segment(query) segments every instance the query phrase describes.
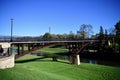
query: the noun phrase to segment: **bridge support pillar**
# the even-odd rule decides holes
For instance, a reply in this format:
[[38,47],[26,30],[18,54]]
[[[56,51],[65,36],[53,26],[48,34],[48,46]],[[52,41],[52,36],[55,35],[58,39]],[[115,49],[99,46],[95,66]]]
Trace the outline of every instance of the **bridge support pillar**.
[[18,46],[17,50],[17,54],[20,55],[20,45],[18,43],[17,48]]
[[71,54],[70,57],[70,63],[73,64],[80,65],[80,59],[79,54]]
[[76,56],[76,64],[79,65],[80,65],[80,58],[78,53]]

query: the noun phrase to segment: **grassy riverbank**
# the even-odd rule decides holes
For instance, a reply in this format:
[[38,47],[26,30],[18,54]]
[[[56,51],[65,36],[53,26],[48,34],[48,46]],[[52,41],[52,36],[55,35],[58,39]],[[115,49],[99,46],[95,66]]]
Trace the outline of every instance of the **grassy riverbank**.
[[120,76],[119,78],[120,72],[120,68],[106,66],[90,64],[85,63],[81,63],[79,66],[75,65],[73,65],[69,64],[69,61],[62,60],[54,61],[53,62],[51,58],[43,58],[41,57],[28,54],[16,60],[16,63],[14,68],[8,69],[0,70],[0,80],[120,80]]

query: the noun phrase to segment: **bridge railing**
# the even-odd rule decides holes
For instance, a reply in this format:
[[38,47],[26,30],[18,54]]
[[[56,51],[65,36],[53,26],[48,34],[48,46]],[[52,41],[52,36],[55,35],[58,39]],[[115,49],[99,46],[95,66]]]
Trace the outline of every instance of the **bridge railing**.
[[12,44],[16,44],[20,43],[18,44],[31,43],[66,43],[64,42],[69,43],[70,43],[74,42],[72,43],[77,42],[99,42],[99,40],[79,40],[75,41],[33,41],[21,42],[9,42]]

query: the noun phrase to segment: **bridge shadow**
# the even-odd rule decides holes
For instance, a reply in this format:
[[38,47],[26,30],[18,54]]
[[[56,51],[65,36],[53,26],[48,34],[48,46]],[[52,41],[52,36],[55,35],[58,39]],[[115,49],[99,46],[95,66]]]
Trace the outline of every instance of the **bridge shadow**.
[[39,58],[34,58],[30,59],[22,60],[15,61],[15,63],[23,63],[36,61],[42,59],[46,58],[45,57],[41,57]]
[[68,62],[60,61],[56,61],[60,63],[71,64]]
[[[57,62],[67,64],[69,64],[69,62],[62,61],[57,59],[58,60],[54,60],[50,57],[43,57],[45,56],[38,58],[34,58],[30,59],[22,60],[15,61],[15,63],[21,63],[34,62],[34,61],[39,62]],[[51,60],[42,60],[46,58],[51,58]]]

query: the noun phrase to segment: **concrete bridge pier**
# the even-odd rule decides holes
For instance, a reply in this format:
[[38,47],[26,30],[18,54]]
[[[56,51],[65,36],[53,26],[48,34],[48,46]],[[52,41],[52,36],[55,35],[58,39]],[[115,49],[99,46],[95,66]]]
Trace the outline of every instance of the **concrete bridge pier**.
[[78,42],[80,43],[75,42],[77,43],[70,43],[68,44],[69,48],[70,59],[70,63],[73,64],[80,65],[80,56],[79,56],[81,51],[90,43]]
[[80,65],[80,57],[78,53],[76,56],[76,64],[79,65]]
[[70,57],[70,64],[73,64],[80,65],[80,58],[79,54],[71,54]]
[[70,64],[73,64],[80,65],[80,58],[78,53],[77,53],[79,49],[79,45],[81,44],[77,43],[69,43],[71,44],[67,44],[69,45],[69,49],[70,59]]

